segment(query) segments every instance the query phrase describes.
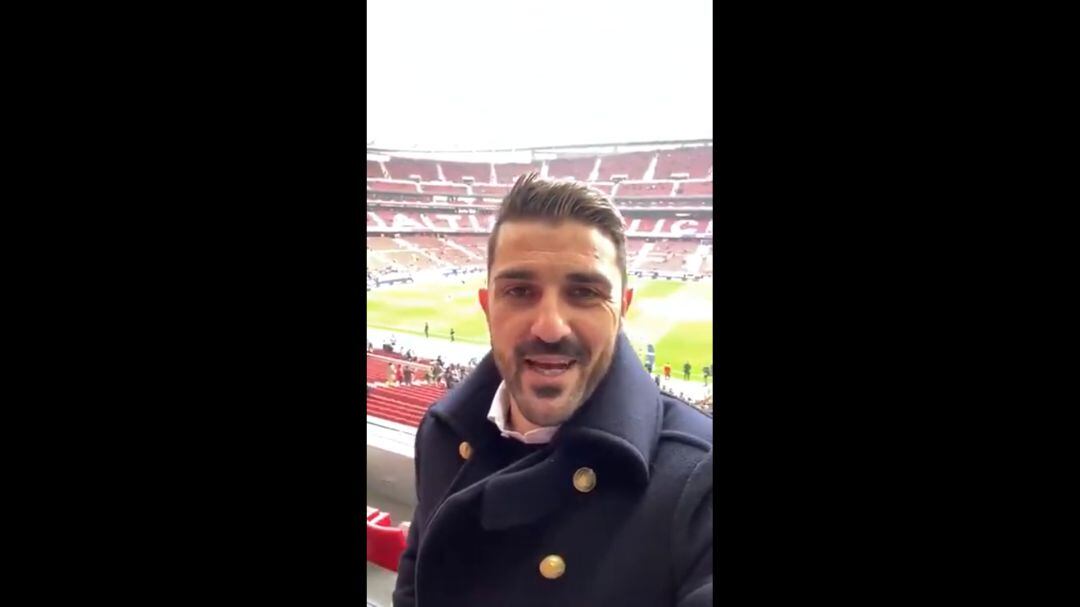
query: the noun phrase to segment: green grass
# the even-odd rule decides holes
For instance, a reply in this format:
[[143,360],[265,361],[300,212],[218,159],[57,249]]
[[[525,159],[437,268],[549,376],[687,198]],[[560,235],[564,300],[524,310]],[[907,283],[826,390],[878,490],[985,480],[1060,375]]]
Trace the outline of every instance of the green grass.
[[[692,366],[692,379],[702,381],[701,367],[712,360],[712,285],[677,281],[637,281],[631,280],[635,293],[625,324],[625,329],[642,360],[646,343],[653,343],[656,349],[655,374],[666,362],[672,365],[672,377],[682,379],[682,364],[688,360]],[[449,329],[454,328],[456,341],[482,345],[490,343],[486,322],[477,298],[477,290],[484,286],[484,278],[470,277],[463,286],[459,283],[407,285],[386,287],[367,293],[368,326],[423,336],[424,321],[429,323],[431,337],[449,340]]]

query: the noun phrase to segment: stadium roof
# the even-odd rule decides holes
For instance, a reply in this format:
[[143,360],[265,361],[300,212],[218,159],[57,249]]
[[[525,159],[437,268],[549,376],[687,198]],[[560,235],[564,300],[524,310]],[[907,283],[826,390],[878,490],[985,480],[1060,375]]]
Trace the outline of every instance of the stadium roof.
[[368,0],[367,107],[368,148],[402,150],[501,150],[606,143],[712,139],[712,0],[671,0],[661,3],[632,0],[549,0],[536,4],[492,0]]

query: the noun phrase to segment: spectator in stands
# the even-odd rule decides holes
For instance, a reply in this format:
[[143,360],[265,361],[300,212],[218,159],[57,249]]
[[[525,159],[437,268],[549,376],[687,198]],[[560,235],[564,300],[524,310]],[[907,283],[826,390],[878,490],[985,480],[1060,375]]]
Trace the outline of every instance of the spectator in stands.
[[621,329],[634,294],[626,282],[626,246],[623,221],[608,198],[577,183],[541,180],[533,173],[519,179],[501,205],[489,242],[487,286],[478,295],[491,338],[491,350],[468,379],[431,407],[416,436],[417,505],[399,567],[393,599],[396,607],[416,606],[419,596],[424,604],[543,605],[585,604],[596,605],[702,606],[712,604],[712,433],[710,420],[656,388]]
[[691,371],[691,365],[687,360],[684,364],[683,368],[684,380],[689,382]]
[[412,385],[413,375],[413,370],[412,366],[405,366],[403,376],[404,384],[408,386],[408,385]]
[[404,373],[403,369],[406,365],[402,364],[398,366],[396,371],[395,380],[398,385],[403,384],[404,378]]
[[392,385],[395,383],[396,375],[396,369],[395,364],[391,362],[388,364],[387,379],[387,383]]

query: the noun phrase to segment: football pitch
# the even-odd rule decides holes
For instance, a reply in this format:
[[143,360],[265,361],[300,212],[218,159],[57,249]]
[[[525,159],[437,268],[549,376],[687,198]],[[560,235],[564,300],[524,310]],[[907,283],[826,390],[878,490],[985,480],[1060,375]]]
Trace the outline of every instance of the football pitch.
[[[712,284],[708,283],[637,279],[630,277],[635,294],[623,327],[642,360],[646,344],[652,343],[656,351],[654,374],[666,363],[671,363],[673,378],[683,379],[682,366],[687,361],[692,365],[691,380],[702,380],[701,366],[712,363]],[[486,345],[490,343],[486,322],[477,298],[477,290],[485,286],[485,277],[471,276],[467,278],[428,283],[383,287],[367,293],[367,322],[369,327],[422,336],[425,322],[429,323],[430,338],[448,340],[451,327],[455,332],[455,340],[467,343]]]

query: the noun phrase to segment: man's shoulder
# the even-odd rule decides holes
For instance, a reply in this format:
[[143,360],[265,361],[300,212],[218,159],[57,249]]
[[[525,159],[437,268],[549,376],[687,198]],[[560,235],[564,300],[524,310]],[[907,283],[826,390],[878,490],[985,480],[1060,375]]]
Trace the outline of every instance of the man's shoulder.
[[662,420],[661,433],[661,442],[674,441],[705,452],[711,451],[713,440],[713,429],[712,418],[674,395],[661,391]]

